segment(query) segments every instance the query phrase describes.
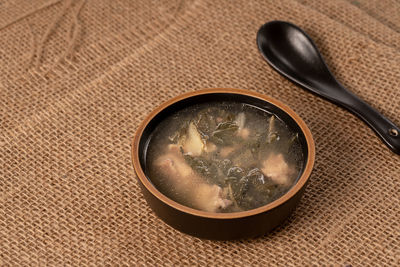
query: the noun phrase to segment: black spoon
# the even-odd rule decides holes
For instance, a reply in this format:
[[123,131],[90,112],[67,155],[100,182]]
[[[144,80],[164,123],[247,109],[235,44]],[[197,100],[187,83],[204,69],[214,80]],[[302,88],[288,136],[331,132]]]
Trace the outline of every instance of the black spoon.
[[265,59],[275,70],[293,82],[330,101],[345,108],[353,113],[363,120],[367,125],[371,127],[382,140],[391,150],[400,155],[400,129],[393,123],[338,82],[329,70],[312,39],[300,28],[290,23],[281,21],[273,21],[263,25],[259,30],[257,34],[257,42],[258,48]]

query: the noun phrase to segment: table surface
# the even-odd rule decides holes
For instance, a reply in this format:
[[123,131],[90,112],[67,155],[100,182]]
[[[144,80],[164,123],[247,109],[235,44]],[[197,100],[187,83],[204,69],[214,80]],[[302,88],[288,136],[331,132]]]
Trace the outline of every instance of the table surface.
[[[400,2],[396,0],[289,0],[275,1],[243,0],[233,1],[187,0],[133,1],[45,0],[29,1],[0,1],[0,265],[131,265],[304,266],[333,264],[339,266],[397,266],[400,262],[400,157],[392,153],[369,128],[349,113],[297,87],[274,72],[259,55],[255,42],[256,32],[263,23],[276,19],[290,21],[305,29],[316,42],[332,71],[342,83],[400,126]],[[246,89],[274,97],[287,104],[303,118],[310,128],[316,141],[316,165],[303,198],[293,215],[281,226],[268,235],[254,239],[225,242],[202,240],[178,232],[158,219],[143,199],[131,164],[130,144],[137,126],[151,110],[161,103],[181,93],[211,87],[229,87]]]

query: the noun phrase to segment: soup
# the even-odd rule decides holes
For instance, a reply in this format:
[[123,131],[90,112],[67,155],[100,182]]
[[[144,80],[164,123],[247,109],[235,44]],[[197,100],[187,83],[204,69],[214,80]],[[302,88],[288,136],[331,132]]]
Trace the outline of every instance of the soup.
[[273,114],[250,105],[234,102],[212,102],[191,106],[174,113],[161,122],[155,129],[150,140],[146,156],[146,173],[150,180],[159,191],[176,202],[195,209],[211,212],[237,212],[253,209],[267,204],[277,199],[287,192],[295,183],[301,172],[304,157],[298,138],[298,133],[291,131],[285,123]]

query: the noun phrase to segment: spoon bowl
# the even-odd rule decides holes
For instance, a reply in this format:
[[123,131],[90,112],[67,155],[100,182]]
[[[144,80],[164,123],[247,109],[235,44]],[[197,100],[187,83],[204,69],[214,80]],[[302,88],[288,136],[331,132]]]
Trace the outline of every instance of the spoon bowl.
[[364,121],[381,139],[393,152],[400,155],[400,128],[350,91],[337,81],[333,74],[329,70],[317,47],[309,36],[301,29],[295,25],[284,21],[273,21],[263,25],[259,30],[257,34],[257,42],[258,48],[264,58],[276,71],[296,84],[350,111]]

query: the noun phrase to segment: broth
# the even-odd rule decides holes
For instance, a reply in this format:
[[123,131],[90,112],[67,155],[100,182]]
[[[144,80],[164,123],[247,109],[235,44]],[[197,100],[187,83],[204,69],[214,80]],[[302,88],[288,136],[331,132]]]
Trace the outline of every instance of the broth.
[[149,143],[146,158],[146,174],[158,190],[171,199],[186,206],[209,212],[235,212],[253,209],[268,204],[285,194],[295,183],[301,172],[304,160],[297,133],[290,130],[285,123],[273,114],[250,105],[233,102],[213,102],[190,106],[175,113],[163,120],[155,129]]

